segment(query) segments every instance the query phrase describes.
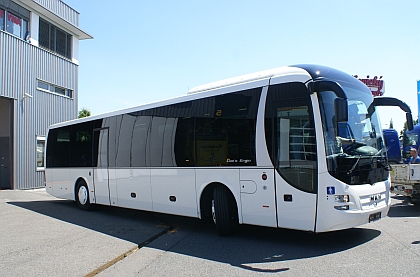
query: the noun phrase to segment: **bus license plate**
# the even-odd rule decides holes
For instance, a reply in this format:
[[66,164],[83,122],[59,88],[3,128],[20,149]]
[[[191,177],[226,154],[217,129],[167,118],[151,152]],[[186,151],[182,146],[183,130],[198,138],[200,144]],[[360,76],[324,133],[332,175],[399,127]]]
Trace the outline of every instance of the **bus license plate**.
[[381,220],[381,212],[377,212],[379,213],[370,214],[369,217],[369,223],[375,221],[379,220],[380,218]]

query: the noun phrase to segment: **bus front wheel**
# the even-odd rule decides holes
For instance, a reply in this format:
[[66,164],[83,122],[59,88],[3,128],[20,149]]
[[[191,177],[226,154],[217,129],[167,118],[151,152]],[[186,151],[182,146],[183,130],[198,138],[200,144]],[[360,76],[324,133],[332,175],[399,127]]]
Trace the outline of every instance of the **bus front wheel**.
[[77,182],[76,197],[76,202],[78,207],[83,210],[89,210],[90,206],[89,193],[88,188],[85,182],[81,180]]
[[212,214],[213,220],[215,224],[219,235],[224,236],[232,234],[236,228],[238,224],[238,216],[237,211],[236,204],[233,197],[230,192],[226,187],[222,186],[215,187],[213,192],[212,209]]

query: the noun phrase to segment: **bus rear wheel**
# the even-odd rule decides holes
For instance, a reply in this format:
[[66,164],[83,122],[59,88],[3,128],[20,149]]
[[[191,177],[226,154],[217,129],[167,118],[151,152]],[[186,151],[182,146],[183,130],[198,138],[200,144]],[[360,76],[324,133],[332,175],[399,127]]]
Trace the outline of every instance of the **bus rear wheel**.
[[80,180],[81,181],[78,181],[76,189],[76,201],[77,205],[80,209],[85,210],[85,211],[90,209],[91,204],[90,204],[88,187],[84,181]]
[[215,224],[219,235],[222,236],[231,235],[235,230],[238,224],[238,215],[235,201],[229,190],[223,186],[216,186],[213,191],[212,210],[212,214],[213,220]]

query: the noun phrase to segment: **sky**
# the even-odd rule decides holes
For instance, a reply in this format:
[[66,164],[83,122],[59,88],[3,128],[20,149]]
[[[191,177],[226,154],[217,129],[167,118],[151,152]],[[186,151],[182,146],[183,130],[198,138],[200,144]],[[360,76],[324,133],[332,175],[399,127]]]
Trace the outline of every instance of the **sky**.
[[[416,120],[418,116],[417,97],[417,81],[420,77],[420,1],[360,0],[345,1],[329,0],[295,0],[291,1],[277,0],[168,0],[164,1],[128,0],[109,1],[97,0],[63,0],[70,6],[80,13],[79,27],[95,38],[79,42],[79,110],[86,107],[94,115],[185,95],[192,87],[232,77],[287,65],[300,64],[318,64],[332,67],[360,77],[373,76],[382,76],[385,83],[385,96],[396,97],[409,105]],[[405,113],[397,107],[380,107],[382,128],[388,128],[391,121],[398,132],[404,127]]]

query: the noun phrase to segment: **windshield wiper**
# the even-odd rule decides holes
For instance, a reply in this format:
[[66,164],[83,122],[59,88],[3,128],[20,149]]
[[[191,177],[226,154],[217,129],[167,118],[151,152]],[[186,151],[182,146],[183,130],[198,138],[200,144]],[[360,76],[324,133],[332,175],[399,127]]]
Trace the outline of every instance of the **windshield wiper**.
[[347,175],[351,175],[354,170],[358,164],[361,158],[361,156],[360,154],[357,160],[350,170],[347,172]]

